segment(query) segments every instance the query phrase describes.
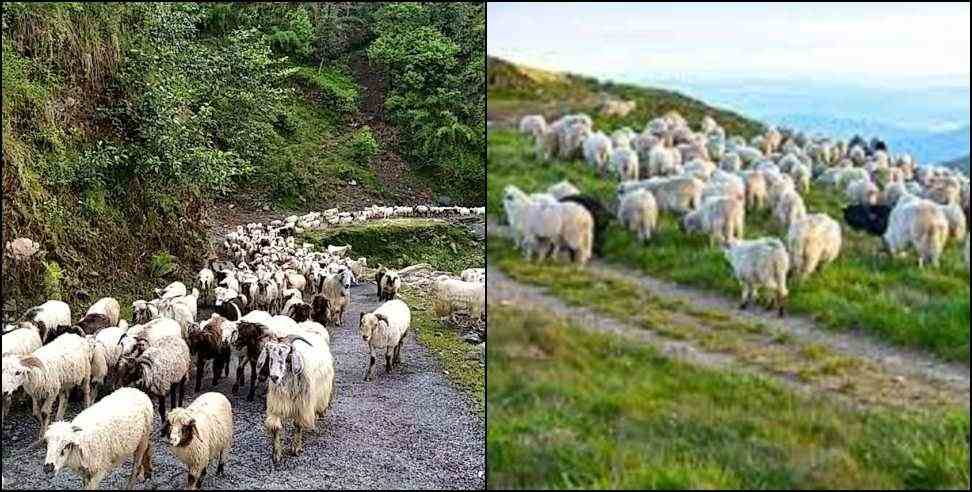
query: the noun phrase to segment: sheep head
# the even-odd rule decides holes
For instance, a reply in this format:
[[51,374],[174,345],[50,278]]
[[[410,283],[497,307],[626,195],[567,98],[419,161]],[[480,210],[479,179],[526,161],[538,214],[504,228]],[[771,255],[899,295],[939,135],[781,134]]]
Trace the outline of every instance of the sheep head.
[[188,446],[197,435],[195,418],[185,408],[175,408],[166,414],[166,420],[161,430],[162,436],[167,437],[170,445],[179,448]]
[[50,425],[44,437],[48,445],[45,460],[44,469],[46,473],[57,475],[64,467],[79,468],[84,456],[80,440],[83,434],[82,429],[68,422],[60,421]]
[[381,328],[381,324],[384,323],[386,327],[389,321],[384,315],[372,313],[361,313],[359,320],[359,331],[364,341],[370,342],[375,333],[375,331]]
[[44,369],[43,363],[38,359],[32,355],[22,356],[8,355],[3,357],[2,368],[2,382],[0,382],[4,399],[9,398],[15,391],[21,387],[26,380],[30,371],[36,369]]

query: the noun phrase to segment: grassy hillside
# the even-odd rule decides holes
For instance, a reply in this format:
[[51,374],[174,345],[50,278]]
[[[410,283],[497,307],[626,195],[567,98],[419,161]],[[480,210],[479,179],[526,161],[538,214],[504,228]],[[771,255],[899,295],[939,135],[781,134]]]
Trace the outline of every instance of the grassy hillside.
[[[555,73],[519,66],[490,56],[487,61],[487,111],[489,119],[507,123],[514,123],[519,115],[537,113],[552,118],[570,111],[584,111],[592,116],[597,127],[612,130],[627,126],[640,131],[650,118],[675,110],[679,111],[693,126],[697,126],[706,115],[711,115],[731,134],[739,134],[748,138],[761,132],[764,128],[762,124],[728,111],[710,107],[701,102],[675,92],[614,83],[572,74]],[[604,96],[636,101],[637,108],[624,118],[599,116],[597,108]]]
[[[485,156],[475,127],[482,124],[483,87],[465,82],[483,72],[476,27],[484,23],[481,4],[264,3],[260,4],[190,3],[34,3],[4,2],[2,35],[3,243],[19,237],[33,238],[47,252],[43,260],[17,265],[4,258],[3,291],[18,311],[47,297],[75,301],[75,291],[114,291],[119,297],[197,267],[207,255],[205,218],[211,208],[236,200],[281,208],[314,208],[337,201],[390,201],[420,186],[427,201],[434,190],[462,203],[481,204]],[[424,25],[420,39],[406,40],[416,22]]]
[[[952,242],[947,249],[940,270],[919,270],[914,256],[892,259],[879,254],[880,239],[844,228],[844,249],[839,260],[804,282],[791,281],[790,312],[811,316],[823,325],[839,331],[861,331],[898,345],[925,349],[947,360],[969,363],[970,290],[960,245]],[[664,213],[657,236],[648,245],[638,244],[634,235],[614,225],[609,229],[605,250],[607,261],[639,270],[651,275],[735,297],[741,293],[720,250],[708,247],[707,237],[682,235],[674,218]],[[569,180],[584,192],[594,194],[607,204],[614,202],[615,182],[601,179],[583,162],[537,162],[533,156],[531,141],[513,130],[497,129],[488,135],[488,156],[487,211],[490,217],[502,220],[502,190],[511,183],[529,193],[539,191],[561,180]],[[835,218],[842,217],[843,198],[827,190],[815,188],[804,198],[810,213],[826,213]],[[771,223],[768,213],[764,211],[747,215],[746,238],[769,236],[785,237],[786,232]],[[748,122],[746,126],[756,128],[756,123]],[[695,101],[692,107],[705,107]],[[642,122],[654,115],[643,115]]]
[[600,334],[591,334],[570,320],[526,308],[491,304],[488,389],[489,425],[487,437],[490,488],[495,489],[852,489],[967,489],[969,484],[968,413],[962,410],[914,412],[850,409],[822,398],[807,398],[764,378],[702,368],[673,361],[649,348]]

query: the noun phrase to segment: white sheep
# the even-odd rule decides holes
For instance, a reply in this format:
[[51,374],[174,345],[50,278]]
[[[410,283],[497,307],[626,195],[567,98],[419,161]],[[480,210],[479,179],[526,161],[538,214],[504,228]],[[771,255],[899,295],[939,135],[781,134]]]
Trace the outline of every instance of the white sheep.
[[820,267],[835,260],[839,256],[842,245],[842,235],[840,225],[834,220],[825,214],[809,214],[791,224],[788,231],[787,242],[791,259],[790,263],[794,274],[803,281]]
[[365,381],[373,381],[373,370],[378,353],[384,352],[386,363],[386,372],[391,372],[392,365],[400,364],[400,352],[411,324],[411,315],[409,307],[403,302],[399,300],[392,300],[383,304],[374,311],[361,313],[359,321],[359,330],[362,337],[369,347],[370,361],[365,377]]
[[315,430],[317,417],[325,415],[333,400],[334,372],[334,362],[328,343],[323,339],[308,333],[305,339],[295,339],[290,343],[268,341],[261,353],[258,363],[261,367],[269,358],[269,381],[267,397],[267,413],[264,425],[271,439],[273,451],[273,462],[278,463],[282,457],[283,437],[281,432],[286,421],[293,420],[295,424],[295,431],[292,441],[292,450],[295,455],[301,455],[303,448],[302,432]]
[[182,338],[186,338],[189,325],[196,320],[198,306],[199,290],[194,288],[191,294],[183,296],[167,298],[160,309],[160,315],[177,321],[182,329]]
[[704,233],[709,235],[711,246],[715,244],[724,245],[729,242],[742,239],[744,235],[745,213],[745,202],[738,196],[717,196],[704,201],[700,209],[687,214],[680,223],[683,232],[692,233]]
[[120,304],[115,298],[106,297],[99,300],[88,309],[86,316],[94,315],[95,314],[105,316],[108,321],[108,326],[117,326],[120,319]]
[[639,167],[638,154],[629,148],[618,148],[611,153],[610,160],[610,168],[619,176],[622,181],[633,181],[638,179]]
[[215,274],[210,268],[202,268],[197,276],[197,285],[200,291],[204,294],[206,299],[211,299],[215,288]]
[[188,472],[187,489],[200,489],[206,477],[208,465],[214,460],[218,461],[217,476],[223,476],[224,466],[229,457],[233,439],[233,415],[231,403],[226,397],[219,393],[210,392],[199,396],[187,408],[174,408],[169,412],[161,434],[167,438],[172,452],[178,460],[187,466]]
[[158,304],[148,302],[144,300],[137,300],[132,303],[133,323],[138,324],[144,324],[161,316],[160,309]]
[[763,238],[757,240],[739,241],[732,244],[724,252],[725,256],[733,270],[734,278],[741,284],[743,304],[740,309],[747,309],[751,303],[756,300],[760,289],[768,289],[775,293],[773,304],[779,309],[780,316],[784,315],[785,311],[784,304],[788,294],[786,282],[789,269],[789,257],[783,243],[777,238]]
[[478,282],[470,282],[452,278],[443,274],[434,281],[432,288],[433,299],[432,306],[433,313],[440,318],[446,317],[460,311],[468,313],[474,319],[479,319],[485,311],[486,292],[485,284]]
[[967,218],[962,208],[956,204],[949,205],[938,205],[948,221],[949,225],[949,239],[960,241],[962,236],[966,235],[967,225]]
[[114,374],[125,347],[119,343],[126,332],[125,328],[115,327],[110,327],[99,331],[96,335],[90,335],[86,337],[91,353],[91,371],[92,401],[97,401],[99,390],[99,386],[114,382]]
[[665,211],[683,215],[699,208],[705,183],[692,177],[675,177],[656,181],[645,186],[654,195],[659,211]]
[[650,240],[657,226],[658,220],[658,208],[653,194],[647,190],[641,189],[621,196],[618,212],[618,219],[622,226],[636,233],[639,241],[646,242]]
[[98,403],[80,413],[70,422],[59,421],[51,425],[45,435],[48,445],[45,463],[45,470],[56,474],[65,467],[70,469],[82,477],[84,488],[91,490],[97,489],[103,479],[129,457],[133,458],[133,470],[127,486],[130,491],[138,479],[151,479],[152,470],[151,459],[151,435],[153,431],[153,410],[150,398],[136,389],[122,388],[107,396]]
[[[24,356],[33,352],[42,346],[42,342],[39,335],[36,330],[29,328],[14,328],[13,330],[5,332],[2,337],[2,359],[5,373],[8,360],[13,361],[13,356]],[[4,390],[2,396],[2,413],[0,413],[0,420],[4,420],[5,416],[8,412],[13,399],[13,390],[8,394],[6,389],[8,385],[4,384]],[[10,359],[6,358],[11,355]]]
[[851,205],[875,205],[879,197],[879,188],[868,178],[852,181],[846,188],[845,194]]
[[794,190],[788,189],[782,193],[777,198],[773,213],[774,219],[779,226],[784,229],[788,229],[793,222],[800,219],[806,215],[806,209],[802,197]]
[[562,181],[548,187],[547,193],[552,194],[558,201],[566,197],[579,194],[580,192],[574,185],[567,181]]
[[467,282],[474,282],[485,283],[486,279],[486,270],[483,268],[471,268],[463,270],[460,274],[460,279]]
[[553,257],[557,257],[559,252],[566,250],[570,255],[572,261],[582,265],[586,264],[591,257],[593,244],[593,218],[588,210],[576,203],[570,202],[563,203],[555,202],[535,202],[528,208],[524,245],[528,259],[535,253],[540,261],[544,260],[549,252]]
[[585,161],[602,175],[605,175],[612,150],[612,142],[606,135],[599,131],[590,135],[583,143],[583,152]]
[[937,268],[949,234],[949,224],[948,219],[936,203],[928,200],[919,199],[905,203],[899,203],[892,211],[889,217],[887,230],[883,237],[885,250],[891,254],[896,255],[909,248],[914,248],[919,255],[919,268],[923,268],[927,263]]
[[751,210],[762,210],[766,206],[768,198],[768,189],[765,174],[759,171],[744,171],[742,175],[745,182],[746,194],[746,200],[747,208]]
[[521,133],[530,135],[536,137],[543,134],[547,127],[546,119],[541,115],[527,115],[522,118],[519,125],[519,130]]
[[676,174],[681,166],[681,157],[680,153],[677,149],[667,148],[661,145],[657,145],[649,151],[649,157],[647,169],[648,173],[646,177],[666,176]]
[[797,191],[804,194],[809,192],[811,183],[812,173],[810,166],[802,163],[798,163],[793,165],[789,172],[789,175],[792,179],[795,185]]
[[33,402],[33,414],[40,423],[39,437],[43,438],[48,426],[55,401],[59,401],[56,420],[62,420],[68,403],[68,397],[72,389],[81,386],[84,396],[84,404],[86,408],[91,405],[90,383],[91,369],[90,364],[91,356],[89,346],[85,339],[75,334],[67,333],[28,355],[8,356],[3,357],[2,389],[4,396],[10,395],[22,386]]
[[163,289],[157,289],[155,292],[160,299],[167,300],[173,298],[185,296],[187,295],[187,288],[184,283],[177,281],[171,283]]

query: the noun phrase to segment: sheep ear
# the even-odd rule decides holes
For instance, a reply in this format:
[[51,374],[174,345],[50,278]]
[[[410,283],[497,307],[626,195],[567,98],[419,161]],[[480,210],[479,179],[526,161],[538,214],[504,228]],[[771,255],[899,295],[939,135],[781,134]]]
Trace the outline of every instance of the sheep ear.
[[375,314],[376,318],[380,321],[382,321],[387,324],[389,323],[389,321],[387,317],[382,314]]
[[363,323],[363,320],[365,316],[367,313],[363,312],[360,313],[359,321],[359,325]]
[[257,367],[262,367],[265,363],[269,355],[269,351],[268,350],[269,344],[265,344],[258,357],[257,362]]
[[39,359],[34,356],[30,355],[31,356],[26,356],[21,359],[21,363],[28,368],[34,368],[44,370],[44,365]]
[[292,371],[295,376],[300,376],[303,371],[303,360],[302,355],[298,352],[292,351],[290,358]]

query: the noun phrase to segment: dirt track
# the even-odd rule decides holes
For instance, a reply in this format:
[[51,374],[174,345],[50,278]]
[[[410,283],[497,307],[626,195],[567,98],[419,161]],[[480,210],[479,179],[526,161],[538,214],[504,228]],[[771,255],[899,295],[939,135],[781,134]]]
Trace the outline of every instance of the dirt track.
[[[223,380],[215,390],[228,396],[234,407],[235,429],[233,449],[224,477],[216,477],[213,467],[204,486],[213,489],[317,489],[321,488],[378,489],[485,489],[485,424],[470,398],[451,387],[434,356],[410,334],[402,353],[402,366],[386,375],[382,361],[373,383],[363,383],[368,358],[356,329],[360,311],[377,307],[374,284],[363,283],[352,288],[352,302],[342,327],[332,328],[331,349],[336,361],[336,396],[329,414],[317,422],[317,432],[305,437],[305,452],[300,458],[287,455],[276,470],[271,469],[269,442],[262,426],[265,407],[265,390],[258,389],[256,401],[247,403],[244,390],[241,396],[231,395],[232,380]],[[29,404],[16,406],[3,426],[3,475],[11,489],[80,488],[81,482],[72,472],[64,471],[55,479],[42,472],[45,449],[27,450],[27,446],[37,435],[38,426],[29,413]],[[186,471],[157,436],[153,440],[154,478],[137,488],[183,488]],[[102,489],[124,488],[131,469],[130,459],[102,483]],[[211,391],[211,370],[207,370],[201,392]],[[80,411],[78,403],[72,403],[65,417],[70,419]],[[230,375],[235,375],[235,354]],[[156,416],[156,434],[160,422]]]

